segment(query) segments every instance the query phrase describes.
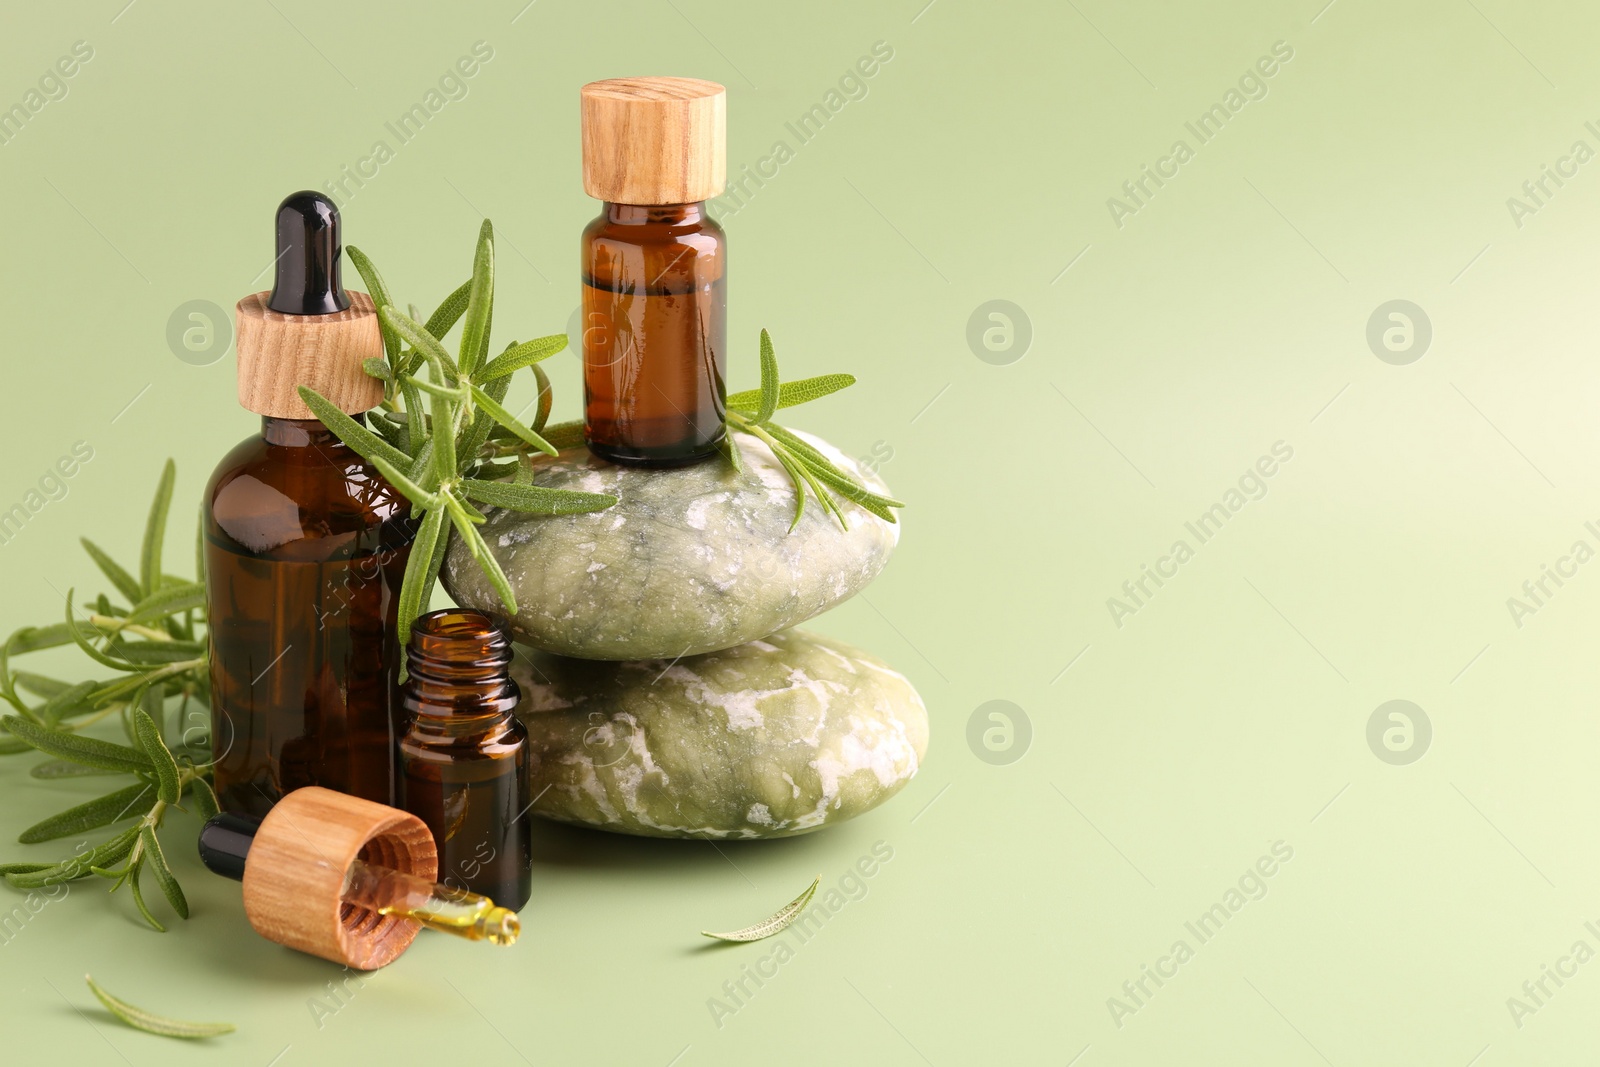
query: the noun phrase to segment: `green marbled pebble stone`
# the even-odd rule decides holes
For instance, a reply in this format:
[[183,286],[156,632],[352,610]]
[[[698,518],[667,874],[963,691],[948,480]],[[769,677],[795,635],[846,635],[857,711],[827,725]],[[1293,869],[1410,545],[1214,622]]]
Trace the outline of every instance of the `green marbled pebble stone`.
[[603,662],[568,659],[535,652],[516,657],[512,671],[524,694],[518,712],[531,738],[536,813],[552,819],[625,834],[681,838],[746,839],[792,836],[832,825],[868,811],[896,793],[916,773],[928,746],[928,716],[920,697],[903,676],[851,646],[796,629],[732,648],[676,661]]
[[[520,640],[543,651],[585,659],[632,660],[690,655],[724,649],[771,634],[814,617],[860,591],[880,573],[898,539],[899,527],[848,503],[841,504],[850,526],[847,532],[812,499],[792,534],[794,487],[770,450],[758,440],[739,434],[745,469],[738,474],[720,457],[680,470],[648,471],[607,464],[580,447],[535,463],[534,484],[615,495],[619,502],[607,511],[551,518],[488,508],[488,522],[479,530],[513,586],[519,611],[509,619],[489,582],[458,538],[452,540],[441,576],[446,589],[459,604],[503,617]],[[880,479],[824,442],[808,436],[810,442],[877,492],[888,492]]]

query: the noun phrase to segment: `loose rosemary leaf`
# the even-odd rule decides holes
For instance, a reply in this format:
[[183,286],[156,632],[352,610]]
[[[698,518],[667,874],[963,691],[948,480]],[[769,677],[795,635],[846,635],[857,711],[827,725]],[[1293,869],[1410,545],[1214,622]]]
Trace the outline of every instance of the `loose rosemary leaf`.
[[18,839],[20,843],[29,844],[76,835],[133,817],[143,817],[154,805],[158,796],[155,789],[149,782],[142,781],[68,809],[45,819],[22,831]]
[[703,936],[728,942],[747,942],[759,940],[780,932],[792,923],[803,911],[820,885],[820,875],[800,895],[769,918],[753,925],[733,932],[723,933],[702,932]]
[[190,1022],[168,1018],[145,1011],[115,997],[103,989],[87,974],[86,981],[93,994],[112,1015],[136,1029],[161,1036],[189,1039],[202,1039],[234,1032],[236,1028],[232,1023],[212,1023]]

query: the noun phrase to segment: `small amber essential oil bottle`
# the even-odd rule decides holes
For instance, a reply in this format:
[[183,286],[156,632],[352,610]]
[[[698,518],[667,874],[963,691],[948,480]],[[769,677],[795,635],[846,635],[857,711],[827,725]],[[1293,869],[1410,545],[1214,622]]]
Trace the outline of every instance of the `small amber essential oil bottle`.
[[717,453],[724,433],[726,303],[725,234],[707,211],[706,201],[724,191],[726,90],[716,83],[686,78],[649,77],[596,81],[581,89],[583,180],[587,194],[605,202],[603,212],[584,229],[581,242],[582,274],[581,337],[585,393],[585,439],[594,455],[619,464],[655,468],[683,467]]
[[452,607],[425,615],[413,622],[401,703],[409,723],[400,743],[401,807],[427,824],[438,848],[440,883],[490,898],[509,909],[521,908],[531,893],[531,781],[526,729],[513,713],[521,694],[508,672],[513,649],[505,632],[483,613]]
[[311,387],[357,420],[382,401],[381,384],[363,373],[362,360],[384,354],[372,299],[341,287],[339,218],[333,204],[321,194],[301,191],[282,201],[276,219],[276,288],[239,301],[237,351],[240,404],[263,417],[261,433],[242,442],[223,459],[206,488],[203,517],[216,790],[225,811],[264,815],[280,797],[302,786],[319,785],[387,805],[395,800],[394,746],[402,723],[392,709],[402,649],[396,635],[397,600],[414,531],[406,499],[319,422],[298,396],[297,386]]

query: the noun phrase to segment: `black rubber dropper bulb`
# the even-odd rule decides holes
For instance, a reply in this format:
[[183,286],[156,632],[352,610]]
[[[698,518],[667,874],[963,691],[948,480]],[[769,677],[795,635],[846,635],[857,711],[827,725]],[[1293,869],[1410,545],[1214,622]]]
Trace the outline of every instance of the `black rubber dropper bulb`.
[[341,283],[340,219],[336,206],[325,195],[312,191],[302,191],[290,195],[279,206],[276,217],[276,269],[275,284],[267,305],[270,310],[290,315],[313,315],[334,314],[349,308],[350,301]]

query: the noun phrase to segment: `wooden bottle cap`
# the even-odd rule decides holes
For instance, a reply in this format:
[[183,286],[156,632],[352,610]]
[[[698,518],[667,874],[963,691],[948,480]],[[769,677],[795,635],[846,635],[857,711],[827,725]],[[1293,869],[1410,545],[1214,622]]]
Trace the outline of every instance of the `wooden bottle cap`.
[[432,834],[420,819],[391,807],[315,786],[298,789],[282,798],[264,818],[251,844],[243,878],[243,905],[253,929],[271,941],[350,967],[371,971],[392,961],[407,948],[421,928],[415,920],[378,914],[341,903],[341,891],[350,864],[357,858],[434,882],[437,876],[437,852]]
[[686,204],[709,199],[722,193],[726,180],[726,91],[721,84],[696,79],[667,77],[643,77],[602,80],[585,85],[581,91],[583,182],[588,195],[604,201],[634,205]]
[[324,315],[291,315],[268,308],[269,291],[246,296],[237,304],[237,353],[238,395],[241,406],[263,416],[308,420],[316,417],[299,397],[298,386],[311,387],[349,415],[376,408],[383,400],[383,382],[364,373],[363,360],[385,355],[378,320],[371,296],[351,289],[348,310]]

